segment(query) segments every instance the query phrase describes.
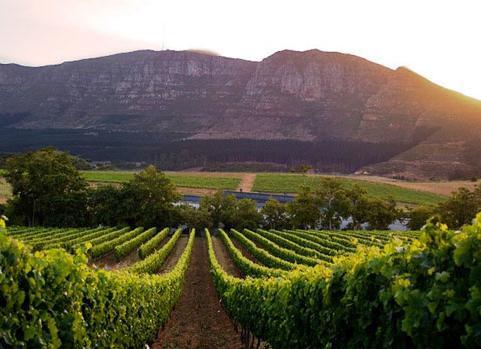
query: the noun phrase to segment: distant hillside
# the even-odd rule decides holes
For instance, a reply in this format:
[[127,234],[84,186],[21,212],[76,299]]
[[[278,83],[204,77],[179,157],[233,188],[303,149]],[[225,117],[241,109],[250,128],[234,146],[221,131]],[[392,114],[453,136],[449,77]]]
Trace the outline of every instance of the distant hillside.
[[[473,157],[481,147],[481,102],[438,86],[405,68],[393,70],[352,55],[314,50],[299,52],[285,50],[274,54],[259,62],[254,62],[189,51],[139,51],[36,68],[12,64],[0,65],[0,123],[8,137],[5,146],[0,140],[0,151],[9,151],[9,144],[18,143],[28,148],[41,144],[52,144],[94,157],[101,151],[108,160],[108,150],[129,154],[128,158],[149,161],[167,156],[159,150],[166,140],[190,139],[191,143],[175,143],[173,153],[187,151],[186,158],[198,149],[198,143],[207,150],[214,140],[235,140],[232,142],[274,141],[271,152],[260,160],[258,154],[249,154],[249,147],[236,145],[238,156],[227,154],[211,160],[208,153],[195,155],[199,161],[248,161],[291,162],[296,160],[296,155],[285,155],[281,145],[288,146],[290,141],[301,141],[301,151],[297,157],[320,168],[347,171],[359,170],[382,175],[414,177],[438,177],[473,176],[480,173],[481,162]],[[309,142],[318,146],[313,154],[328,150],[333,155],[328,159],[309,155],[302,159]],[[125,140],[135,137],[161,138],[140,148]],[[340,148],[349,149],[349,155],[337,155]],[[91,135],[109,135],[101,140]],[[114,136],[135,133],[131,137]],[[62,137],[73,132],[76,137]],[[63,138],[59,144],[54,142],[58,137]]]

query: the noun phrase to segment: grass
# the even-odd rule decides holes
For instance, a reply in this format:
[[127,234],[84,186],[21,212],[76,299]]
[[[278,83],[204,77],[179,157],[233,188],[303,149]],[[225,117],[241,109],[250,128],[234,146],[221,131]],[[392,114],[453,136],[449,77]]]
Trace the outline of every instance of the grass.
[[11,189],[9,184],[5,182],[5,179],[0,176],[0,203],[2,203],[6,201],[7,199],[11,197]]
[[[176,186],[190,188],[213,189],[225,189],[234,190],[239,186],[241,179],[236,177],[204,176],[200,175],[177,173],[166,173],[166,175]],[[133,178],[135,172],[129,171],[83,171],[82,174],[88,182],[115,183],[119,183],[127,181]]]
[[[401,203],[418,205],[420,204],[433,205],[442,201],[447,197],[424,191],[404,188],[390,184],[369,182],[369,181],[346,178],[338,178],[349,187],[356,184],[363,188],[371,195],[375,197],[384,198],[393,197],[397,202]],[[293,174],[269,173],[258,173],[252,191],[278,193],[296,193],[302,184],[314,188],[319,184],[320,176]],[[234,190],[239,186],[241,179],[237,177],[219,174],[220,175],[205,174],[180,173],[169,172],[165,174],[179,187],[221,190]],[[83,171],[82,174],[89,182],[106,183],[119,183],[124,182],[132,178],[135,172],[129,171]],[[11,194],[10,186],[0,177],[0,201],[5,201]]]
[[[377,183],[361,180],[342,178],[337,178],[347,186],[352,186],[356,184],[367,191],[369,195],[379,198],[385,199],[391,197],[398,202],[409,204],[420,204],[433,205],[442,201],[447,197],[432,193],[403,188],[394,185],[382,183]],[[321,176],[317,176],[294,174],[263,173],[257,174],[253,189],[252,191],[278,193],[296,193],[300,187],[304,185],[313,188],[319,185]]]

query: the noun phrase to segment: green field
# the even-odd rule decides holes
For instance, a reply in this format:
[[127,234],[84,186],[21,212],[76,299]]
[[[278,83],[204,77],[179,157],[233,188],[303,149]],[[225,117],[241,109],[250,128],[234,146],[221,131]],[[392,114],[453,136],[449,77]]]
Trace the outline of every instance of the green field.
[[[403,188],[393,185],[381,183],[377,183],[360,180],[341,178],[337,178],[348,186],[356,184],[367,191],[369,195],[379,198],[386,198],[391,197],[398,202],[409,204],[435,204],[443,201],[445,197],[437,194]],[[317,176],[294,174],[264,173],[257,174],[253,189],[253,191],[261,192],[282,193],[295,193],[302,185],[315,188],[319,185],[321,176]]]
[[11,193],[11,190],[9,184],[7,184],[3,178],[0,178],[0,197],[9,197]]
[[[177,173],[166,173],[166,176],[178,187],[196,188],[207,189],[227,189],[232,190],[237,188],[241,179],[236,177],[225,177],[208,175],[204,176],[200,175]],[[133,178],[135,172],[129,171],[82,171],[82,175],[90,182],[117,183],[125,182]]]
[[[408,204],[422,204],[433,205],[445,200],[444,196],[428,192],[404,188],[394,185],[339,177],[338,179],[349,186],[356,184],[363,188],[371,195],[378,198],[386,198],[391,197],[398,202]],[[319,185],[321,176],[293,174],[271,173],[258,173],[252,190],[256,192],[283,193],[296,193],[300,187],[304,185],[314,188]],[[221,190],[235,190],[240,184],[241,178],[233,175],[214,174],[210,173],[203,174],[167,172],[166,175],[178,187]],[[82,175],[90,182],[105,183],[121,183],[132,179],[135,172],[131,171],[81,171]],[[6,197],[10,197],[10,186],[0,179],[0,196]]]

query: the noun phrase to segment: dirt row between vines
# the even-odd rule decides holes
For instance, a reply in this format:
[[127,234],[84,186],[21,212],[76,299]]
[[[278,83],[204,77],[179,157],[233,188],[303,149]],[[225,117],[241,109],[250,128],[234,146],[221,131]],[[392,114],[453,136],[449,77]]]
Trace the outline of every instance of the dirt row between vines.
[[[164,262],[161,267],[158,273],[165,273],[170,271],[174,268],[188,243],[188,236],[184,233],[178,240],[169,255]],[[167,240],[171,237],[169,237],[165,240]]]
[[119,260],[118,260],[113,251],[91,262],[91,265],[101,269],[110,270],[116,270],[120,269],[125,268],[133,264],[139,260],[138,253],[136,250],[134,250],[126,256]]
[[[176,348],[182,349],[187,348],[207,349],[224,348],[234,349],[242,347],[240,336],[236,331],[230,319],[222,307],[211,276],[206,241],[204,237],[195,237],[191,260],[187,271],[184,285],[180,298],[173,311],[169,320],[159,333],[156,341],[152,344],[151,348],[171,349]],[[227,262],[229,258],[219,246],[219,242],[214,242],[216,246],[216,252],[227,270],[238,273],[234,265]]]
[[231,275],[241,278],[242,276],[239,270],[235,264],[228,251],[224,243],[217,237],[213,236],[212,238],[215,252],[217,258],[219,262],[225,271]]
[[235,247],[241,252],[243,256],[255,263],[262,265],[247,249],[244,245],[234,238],[231,237],[231,239]]

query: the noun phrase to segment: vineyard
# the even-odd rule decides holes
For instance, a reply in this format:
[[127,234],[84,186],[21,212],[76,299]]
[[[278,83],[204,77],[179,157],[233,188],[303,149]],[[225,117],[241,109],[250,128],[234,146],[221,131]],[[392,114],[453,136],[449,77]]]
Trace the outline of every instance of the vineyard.
[[[341,182],[347,188],[357,185],[363,189],[370,195],[377,198],[386,199],[390,197],[399,202],[410,204],[436,204],[446,199],[441,195],[431,192],[411,189],[391,184],[370,181],[352,178],[336,177],[337,180]],[[276,193],[297,193],[302,186],[313,188],[319,187],[322,176],[316,175],[284,174],[286,173],[258,173],[252,191]]]
[[[171,172],[166,172],[166,176],[178,187],[189,188],[212,189],[216,190],[223,189],[228,189],[232,190],[237,188],[241,180],[239,175],[227,173],[218,174],[212,173],[193,173]],[[131,171],[83,171],[82,174],[87,181],[94,183],[119,183],[126,182],[134,177],[135,172]]]
[[258,348],[431,347],[479,347],[481,343],[481,215],[475,224],[459,232],[448,231],[444,226],[428,226],[424,232],[269,230],[207,230],[199,231],[168,228],[160,229],[144,227],[50,228],[12,227],[0,235],[0,347],[58,347],[141,348],[147,345],[154,348]]
[[[417,190],[385,183],[376,183],[372,181],[352,178],[336,177],[346,188],[350,188],[354,185],[358,185],[370,195],[377,198],[386,199],[391,197],[397,201],[402,203],[413,204],[435,204],[447,199],[442,195],[424,190]],[[302,186],[307,186],[311,188],[317,188],[320,184],[320,179],[325,176],[278,173],[258,173],[253,175],[253,184],[248,191],[274,193],[297,193]],[[239,173],[205,172],[166,172],[167,177],[178,187],[217,190],[221,189],[230,190],[234,190],[240,186],[241,180],[246,174]],[[120,183],[125,182],[133,178],[135,172],[129,171],[83,171],[82,176],[91,183]],[[436,185],[441,185],[444,183],[436,183]]]

